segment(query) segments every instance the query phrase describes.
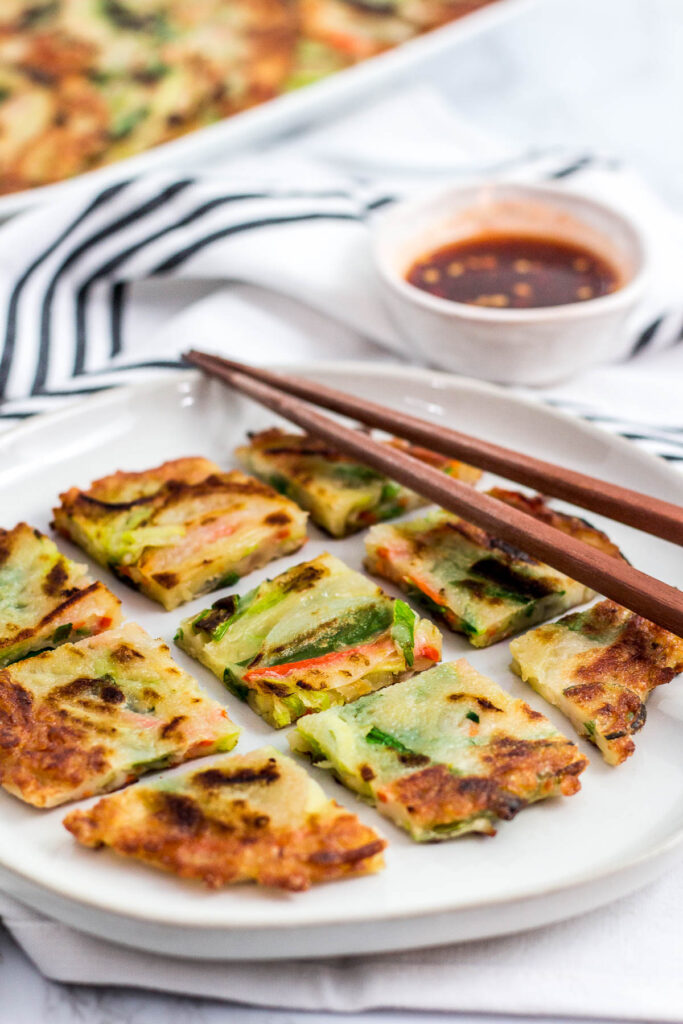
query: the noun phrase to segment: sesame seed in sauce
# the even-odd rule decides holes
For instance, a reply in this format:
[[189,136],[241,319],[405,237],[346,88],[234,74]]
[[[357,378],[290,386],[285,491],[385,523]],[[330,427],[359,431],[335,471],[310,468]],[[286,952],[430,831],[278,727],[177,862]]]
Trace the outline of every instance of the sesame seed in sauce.
[[436,283],[440,280],[441,276],[440,272],[437,268],[433,267],[429,267],[422,272],[422,277],[425,282],[430,283]]
[[606,295],[620,287],[619,274],[613,266],[593,251],[560,239],[538,236],[492,234],[463,239],[423,255],[405,275],[408,282],[443,299],[482,307],[524,309],[564,305]]

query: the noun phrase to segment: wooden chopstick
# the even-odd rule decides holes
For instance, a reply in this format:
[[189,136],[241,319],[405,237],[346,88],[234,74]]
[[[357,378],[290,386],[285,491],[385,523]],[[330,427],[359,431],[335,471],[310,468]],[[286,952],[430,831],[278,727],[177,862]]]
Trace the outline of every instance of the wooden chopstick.
[[[296,376],[274,373],[220,357],[209,357],[220,360],[220,365],[261,381],[317,405],[356,419],[369,426],[391,432],[412,442],[534,489],[679,545],[683,544],[683,509],[677,505],[515,451],[460,432]],[[185,356],[192,363],[195,355],[204,355],[193,350]]]
[[446,509],[474,522],[493,535],[513,545],[683,638],[683,593],[633,567],[467,485],[389,445],[383,444],[318,412],[307,403],[264,382],[224,365],[220,358],[193,351],[184,357],[206,373],[323,439],[338,449],[407,486]]

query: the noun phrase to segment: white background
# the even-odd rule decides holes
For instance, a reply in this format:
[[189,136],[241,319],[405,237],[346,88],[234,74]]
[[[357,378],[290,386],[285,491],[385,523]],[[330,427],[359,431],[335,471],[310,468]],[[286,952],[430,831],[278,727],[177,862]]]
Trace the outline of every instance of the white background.
[[[540,0],[539,6],[498,30],[446,55],[418,73],[420,78],[437,84],[462,113],[490,131],[532,144],[570,143],[611,153],[630,161],[673,206],[683,209],[683,60],[683,0]],[[202,1001],[149,994],[59,986],[44,981],[0,928],[0,1024],[73,1024],[85,1021],[100,1024],[178,1024],[226,1021],[242,1024],[280,1024],[304,1020],[313,1024],[331,1024],[335,1016],[248,1010]],[[342,1018],[349,1024],[392,1021],[425,1024],[427,1016],[382,1013]],[[498,1024],[499,1018],[477,1018],[483,1024]],[[467,1024],[475,1018],[462,1016],[458,1020]]]

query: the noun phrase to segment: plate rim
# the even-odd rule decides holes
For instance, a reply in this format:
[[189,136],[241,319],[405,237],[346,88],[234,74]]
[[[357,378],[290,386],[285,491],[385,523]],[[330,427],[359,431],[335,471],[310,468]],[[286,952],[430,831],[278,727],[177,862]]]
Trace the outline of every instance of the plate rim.
[[[460,898],[457,904],[426,908],[384,910],[379,917],[370,912],[353,910],[342,918],[307,911],[293,923],[250,920],[248,906],[231,908],[229,921],[202,920],[201,905],[197,904],[187,916],[166,916],[158,906],[153,913],[119,909],[105,898],[92,898],[78,893],[70,883],[57,885],[37,880],[35,875],[7,862],[0,849],[0,867],[45,893],[76,904],[81,908],[111,915],[125,921],[206,932],[268,931],[273,933],[310,927],[317,928],[344,925],[367,925],[393,921],[408,921],[464,912],[483,911],[563,894],[627,874],[642,866],[663,860],[683,843],[683,823],[650,848],[595,871],[586,871],[564,883],[551,884],[541,889],[529,889],[528,884],[506,894],[469,900]],[[437,384],[436,390],[462,389],[501,399],[548,416],[618,448],[623,453],[656,469],[665,481],[683,493],[683,476],[657,456],[641,449],[630,442],[572,414],[526,395],[520,395],[500,385],[425,367],[377,361],[347,360],[323,361],[318,360],[273,367],[303,374],[329,373],[340,377],[343,373],[391,376],[398,380],[417,381],[427,386]],[[142,393],[172,389],[183,383],[195,384],[204,377],[200,371],[188,368],[171,373],[159,369],[152,379],[112,387],[110,391],[80,398],[62,409],[36,415],[29,423],[21,423],[0,434],[0,452],[17,439],[59,422],[84,415],[94,408],[125,402]],[[0,469],[0,485],[5,473]]]
[[[623,453],[635,458],[661,473],[675,489],[680,489],[683,498],[683,474],[676,471],[662,458],[637,446],[632,442],[568,411],[543,401],[543,397],[534,398],[531,393],[518,393],[514,387],[427,366],[400,362],[355,359],[351,360],[307,360],[295,363],[275,362],[270,367],[274,372],[319,373],[329,371],[336,375],[346,373],[389,373],[398,378],[419,379],[426,384],[433,379],[447,387],[450,382],[471,391],[510,400],[534,411],[540,411],[597,439],[607,439]],[[87,395],[74,396],[74,401],[59,409],[35,414],[27,421],[23,421],[0,432],[0,452],[11,441],[40,428],[45,423],[56,423],[76,415],[81,407],[95,408],[129,398],[136,392],[157,390],[167,383],[191,382],[202,377],[202,372],[189,366],[176,369],[161,369],[150,366],[154,376],[148,376],[143,380],[113,385],[105,391]],[[125,363],[117,369],[126,370]],[[4,472],[0,469],[0,484]]]

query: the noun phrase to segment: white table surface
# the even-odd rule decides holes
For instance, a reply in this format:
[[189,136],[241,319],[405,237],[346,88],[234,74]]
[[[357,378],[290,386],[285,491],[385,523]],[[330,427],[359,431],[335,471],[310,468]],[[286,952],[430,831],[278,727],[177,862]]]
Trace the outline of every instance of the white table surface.
[[[542,0],[539,6],[510,24],[445,56],[420,73],[423,79],[436,83],[462,112],[487,129],[535,145],[568,143],[609,152],[631,162],[672,205],[683,210],[683,132],[680,119],[683,106],[683,0]],[[231,1024],[289,1024],[303,1020],[308,1024],[332,1024],[338,1016],[248,1009],[207,1001],[120,990],[57,985],[45,981],[0,926],[0,1024],[163,1024],[209,1024],[230,1019]],[[378,1013],[343,1017],[344,1024],[423,1024],[439,1019],[417,1014]],[[501,1024],[501,1018],[458,1016],[459,1024]]]
[[[464,1024],[523,1024],[525,1019],[475,1014],[456,1015],[408,1013],[389,1011],[346,1015],[247,1008],[214,1001],[111,988],[90,988],[85,986],[59,985],[44,980],[4,931],[0,928],[0,1021],[4,1024],[228,1024],[356,1024],[439,1024],[451,1020]],[[533,1024],[571,1024],[558,1018],[533,1017]],[[583,1018],[580,1024],[605,1024]]]

